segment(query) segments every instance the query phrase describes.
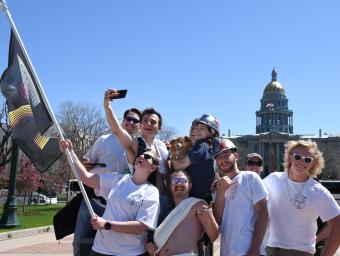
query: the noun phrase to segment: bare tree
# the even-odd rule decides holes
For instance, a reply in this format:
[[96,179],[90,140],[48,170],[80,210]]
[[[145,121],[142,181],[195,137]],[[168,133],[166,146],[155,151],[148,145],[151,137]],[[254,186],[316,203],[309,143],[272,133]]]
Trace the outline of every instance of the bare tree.
[[67,138],[71,140],[73,144],[75,153],[81,158],[93,144],[97,138],[103,134],[107,133],[109,131],[106,120],[98,108],[88,103],[82,103],[76,104],[69,101],[61,103],[61,104],[56,115],[61,126],[62,127]]
[[0,173],[4,170],[6,165],[10,162],[11,154],[11,137],[12,131],[9,125],[8,111],[6,101],[5,103],[4,98],[2,98],[0,107],[1,105],[0,114]]
[[165,125],[163,125],[161,130],[158,135],[160,140],[165,141],[169,141],[175,137],[177,133],[175,128],[171,126]]

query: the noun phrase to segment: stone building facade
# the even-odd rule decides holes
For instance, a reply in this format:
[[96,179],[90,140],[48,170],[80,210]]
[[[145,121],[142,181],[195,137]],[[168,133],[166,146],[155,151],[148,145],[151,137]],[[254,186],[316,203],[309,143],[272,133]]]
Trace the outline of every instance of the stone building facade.
[[290,140],[306,139],[310,139],[316,142],[319,148],[324,154],[326,165],[320,178],[325,179],[340,179],[340,136],[333,136],[323,135],[320,130],[318,135],[310,136],[293,134],[293,111],[288,109],[288,99],[281,83],[277,81],[277,72],[273,68],[271,81],[265,87],[261,101],[260,110],[256,111],[256,134],[252,135],[236,136],[228,136],[238,147],[240,154],[239,164],[241,169],[244,162],[246,154],[253,152],[259,153],[263,158],[263,164],[265,173],[269,173],[278,170],[283,172],[283,163],[285,147],[285,143]]

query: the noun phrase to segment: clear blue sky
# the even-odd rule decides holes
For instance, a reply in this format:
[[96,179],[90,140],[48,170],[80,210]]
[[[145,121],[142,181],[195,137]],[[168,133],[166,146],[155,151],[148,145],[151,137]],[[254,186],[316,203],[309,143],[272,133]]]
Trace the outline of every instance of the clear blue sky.
[[[52,107],[55,112],[62,101],[89,102],[102,108],[102,100],[105,89],[111,87],[129,90],[127,98],[113,103],[113,107],[120,117],[124,109],[131,107],[143,108],[153,106],[162,113],[165,123],[177,129],[178,134],[187,134],[192,119],[204,113],[212,113],[220,119],[223,133],[230,129],[233,134],[255,134],[255,111],[259,109],[264,88],[271,79],[271,71],[274,66],[278,72],[278,81],[284,86],[289,102],[289,108],[294,111],[294,132],[298,134],[317,134],[319,128],[330,134],[340,134],[339,110],[340,106],[340,88],[338,75],[340,70],[340,1],[272,0],[209,1],[193,0],[99,0],[95,1],[63,0],[54,1],[40,0],[7,0],[7,4]],[[0,17],[0,72],[7,67],[9,35],[9,25],[3,13]]]

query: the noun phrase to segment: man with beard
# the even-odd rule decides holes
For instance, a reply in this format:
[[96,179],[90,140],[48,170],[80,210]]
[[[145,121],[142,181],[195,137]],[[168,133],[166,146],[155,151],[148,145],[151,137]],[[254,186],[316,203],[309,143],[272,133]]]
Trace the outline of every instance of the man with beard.
[[163,256],[174,255],[198,255],[198,250],[197,243],[204,231],[207,233],[211,240],[217,239],[219,235],[219,230],[211,209],[204,200],[188,196],[192,185],[190,177],[185,171],[177,171],[171,174],[171,182],[170,189],[175,206],[176,206],[156,230],[154,234],[154,243],[147,243],[147,250],[150,255],[159,255]]
[[268,220],[268,213],[267,208],[266,193],[260,177],[255,172],[249,171],[240,171],[237,166],[238,152],[237,148],[229,139],[222,139],[214,154],[218,167],[225,175],[217,180],[217,187],[216,198],[214,206],[214,211],[215,217],[220,226],[221,234],[221,256],[265,255],[264,246],[261,244],[265,233]]

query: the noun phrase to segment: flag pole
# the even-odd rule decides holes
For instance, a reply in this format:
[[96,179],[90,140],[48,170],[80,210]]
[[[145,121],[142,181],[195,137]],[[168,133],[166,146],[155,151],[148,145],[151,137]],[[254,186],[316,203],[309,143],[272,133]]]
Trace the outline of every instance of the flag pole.
[[[36,84],[40,92],[41,97],[46,107],[46,108],[50,115],[54,124],[55,124],[59,134],[61,140],[65,140],[61,129],[46,97],[40,82],[28,55],[15,25],[8,8],[5,0],[0,0],[0,8],[6,16],[11,26],[12,30],[27,61],[27,63],[32,72],[32,74],[37,84]],[[66,153],[68,160],[70,163],[71,169],[75,176],[77,180],[85,201],[88,208],[92,217],[96,216],[95,215],[82,182],[80,180],[78,173],[76,169],[74,160],[72,158],[70,151],[66,148]]]

